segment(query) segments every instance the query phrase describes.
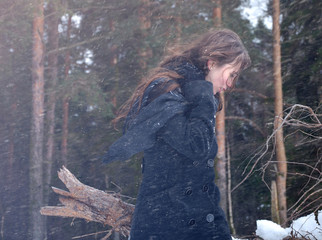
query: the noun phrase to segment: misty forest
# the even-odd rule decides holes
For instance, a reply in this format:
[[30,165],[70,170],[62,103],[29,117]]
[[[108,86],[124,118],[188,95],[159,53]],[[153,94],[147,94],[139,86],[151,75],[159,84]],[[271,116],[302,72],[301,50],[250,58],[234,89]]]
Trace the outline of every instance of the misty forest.
[[[222,95],[224,109],[217,114],[216,130],[219,148],[215,163],[216,183],[221,193],[221,206],[225,213],[233,236],[243,239],[263,239],[256,236],[256,219],[267,219],[286,227],[295,219],[313,213],[317,215],[322,208],[322,79],[322,0],[270,0],[264,1],[234,0],[0,0],[0,7],[0,236],[0,240],[42,239],[128,239],[122,233],[106,222],[93,221],[80,215],[60,216],[46,216],[39,211],[46,206],[63,206],[59,199],[67,199],[70,195],[57,173],[64,166],[82,183],[107,193],[134,207],[142,178],[141,161],[143,154],[139,153],[130,159],[103,165],[101,158],[111,144],[122,135],[122,124],[114,126],[112,122],[123,103],[131,96],[137,85],[159,62],[166,52],[177,44],[184,44],[212,28],[229,28],[239,35],[250,55],[253,64],[239,78],[234,89]],[[317,239],[303,236],[294,239]],[[52,186],[63,190],[54,192]],[[254,9],[247,13],[245,9]]]

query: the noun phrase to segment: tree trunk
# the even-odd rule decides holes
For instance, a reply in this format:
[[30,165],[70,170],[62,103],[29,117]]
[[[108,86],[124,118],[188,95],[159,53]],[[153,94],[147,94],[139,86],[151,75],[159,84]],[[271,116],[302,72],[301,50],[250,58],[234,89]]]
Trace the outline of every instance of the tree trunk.
[[142,30],[146,30],[151,28],[151,19],[150,4],[150,0],[140,0],[141,6],[139,10],[139,17],[140,27]]
[[221,4],[221,0],[214,0],[214,3],[215,5],[213,9],[213,18],[214,26],[217,27],[221,27],[222,23],[222,13]]
[[[62,160],[62,164],[66,166],[67,166],[68,143],[68,130],[69,110],[69,97],[68,95],[63,98],[63,120],[62,137],[61,150]],[[70,68],[70,51],[71,50],[67,49],[65,55],[65,68],[64,73],[65,81],[68,81],[68,77]],[[71,14],[69,14],[67,29],[67,42],[68,44],[70,39],[71,23]]]
[[220,94],[222,102],[222,110],[216,114],[216,130],[218,149],[216,166],[217,180],[217,185],[221,194],[221,198],[220,205],[224,211],[227,217],[227,191],[226,166],[227,158],[226,160],[225,139],[225,113],[224,94],[222,91]]
[[[150,0],[140,0],[141,4],[141,6],[139,12],[139,19],[140,27],[143,37],[143,38],[147,37],[149,33],[148,32],[151,27],[151,21]],[[142,44],[143,42],[142,48],[141,48],[139,53],[140,59],[140,65],[143,70],[146,71],[148,67],[148,60],[152,58],[152,49],[146,44],[144,43],[148,42],[145,40],[147,39],[142,39]]]
[[276,185],[276,181],[274,179],[271,183],[271,217],[272,221],[276,223],[280,223],[279,213],[278,206],[277,189]]
[[227,189],[228,206],[229,214],[229,222],[232,234],[235,235],[236,235],[236,231],[234,226],[233,211],[232,199],[231,182],[232,184],[231,175],[231,159],[230,152],[229,141],[227,141],[227,176],[228,174]]
[[[218,149],[216,165],[216,172],[217,176],[216,179],[217,185],[221,194],[221,198],[220,205],[227,217],[227,190],[226,167],[226,160],[225,137],[225,106],[224,102],[225,100],[223,92],[220,92],[220,97],[222,101],[222,110],[217,113],[216,120],[216,127],[217,139]],[[221,26],[221,0],[215,0],[215,6],[213,10],[213,20],[216,28]]]
[[45,237],[45,218],[38,213],[43,203],[43,160],[43,152],[44,120],[44,69],[43,60],[44,56],[43,41],[44,21],[43,8],[44,3],[43,0],[34,0],[33,21],[33,45],[32,68],[32,113],[31,138],[30,161],[29,166],[30,188],[30,199],[31,219],[30,219],[32,239],[37,240],[43,240]]
[[182,17],[180,16],[179,15],[176,19],[176,43],[180,44],[182,40],[182,27],[183,29]]
[[[58,71],[57,66],[58,59],[57,52],[54,51],[48,55],[48,75],[47,87],[48,91],[47,114],[47,124],[48,128],[46,160],[44,167],[45,177],[46,175],[45,184],[45,192],[47,192],[47,188],[49,187],[51,180],[54,146],[55,142],[54,141],[55,117],[56,101],[56,95],[57,75]],[[58,49],[59,43],[58,30],[58,26],[59,20],[57,12],[57,2],[51,1],[48,5],[49,12],[48,15],[48,47],[49,51],[53,50]],[[48,203],[48,194],[45,194],[45,202]]]
[[276,132],[276,147],[277,169],[278,170],[276,179],[279,209],[279,213],[281,224],[285,224],[287,220],[286,188],[287,168],[287,164],[284,143],[282,123],[283,113],[283,95],[282,88],[281,65],[280,33],[279,19],[280,13],[280,4],[279,0],[274,0],[273,3],[273,67],[273,71],[275,94],[275,115],[274,128]]
[[[111,58],[110,65],[113,66],[114,70],[115,70],[114,75],[115,83],[113,84],[113,88],[111,92],[111,100],[113,107],[113,111],[115,115],[117,115],[118,103],[117,99],[119,88],[119,70],[117,66],[118,60],[118,55],[117,50],[118,52],[118,46],[116,45],[112,45],[109,50],[112,57]],[[110,32],[114,32],[115,30],[115,19],[110,19],[109,25],[110,29]]]

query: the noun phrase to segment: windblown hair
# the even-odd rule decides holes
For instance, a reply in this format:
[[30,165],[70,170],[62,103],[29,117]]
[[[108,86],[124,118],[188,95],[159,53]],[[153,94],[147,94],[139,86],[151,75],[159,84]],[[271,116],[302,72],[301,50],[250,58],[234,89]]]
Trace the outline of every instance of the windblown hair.
[[[207,66],[208,60],[213,60],[218,67],[227,64],[231,64],[234,66],[239,66],[238,74],[251,65],[251,61],[247,51],[238,35],[234,32],[228,29],[218,29],[216,30],[212,30],[206,33],[188,45],[177,46],[167,55],[164,58],[157,67],[151,70],[147,77],[143,79],[127,102],[121,107],[116,118],[112,121],[116,123],[127,116],[135,101],[141,102],[144,92],[151,82],[162,77],[165,83],[172,81],[164,91],[164,93],[171,91],[179,87],[178,79],[183,78],[179,74],[165,67],[167,64],[179,65],[184,61],[191,63],[204,72],[205,76],[210,72]],[[237,77],[234,82],[237,80]]]

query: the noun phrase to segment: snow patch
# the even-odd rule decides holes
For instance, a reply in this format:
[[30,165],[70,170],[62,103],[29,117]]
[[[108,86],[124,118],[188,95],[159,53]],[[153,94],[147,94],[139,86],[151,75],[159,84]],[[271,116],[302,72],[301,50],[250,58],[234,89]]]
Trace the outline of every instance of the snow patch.
[[287,230],[283,228],[279,225],[271,221],[267,220],[257,220],[257,227],[256,234],[265,240],[281,240],[286,237],[287,237],[289,233],[288,232]]
[[256,234],[265,240],[281,240],[286,237],[291,235],[295,237],[304,237],[311,240],[322,240],[322,210],[320,210],[316,221],[315,216],[313,213],[307,216],[302,217],[296,220],[294,220],[290,227],[285,229],[279,225],[271,221],[267,220],[257,220],[257,227]]
[[288,229],[290,233],[294,228],[293,233],[294,235],[300,237],[302,236],[309,239],[316,240],[314,239],[321,240],[322,240],[322,210],[318,212],[318,216],[317,218],[318,222],[316,221],[315,216],[313,213],[307,216],[303,217],[300,218],[294,221]]
[[[302,217],[298,219],[293,221],[289,228],[283,228],[279,225],[271,221],[267,220],[256,220],[257,226],[256,235],[260,237],[265,240],[281,240],[288,236],[292,236],[300,238],[303,237],[306,239],[315,240],[322,240],[322,209],[318,213],[317,218],[312,212],[310,215]],[[232,237],[233,240],[242,240],[236,238]]]

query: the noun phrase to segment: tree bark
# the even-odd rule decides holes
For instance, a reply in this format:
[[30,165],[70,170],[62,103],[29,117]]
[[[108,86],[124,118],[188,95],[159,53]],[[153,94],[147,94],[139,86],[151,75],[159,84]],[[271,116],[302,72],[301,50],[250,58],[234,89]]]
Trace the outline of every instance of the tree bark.
[[215,27],[221,27],[222,23],[222,15],[221,0],[214,0],[215,5],[213,9],[213,19]]
[[[57,68],[58,57],[56,52],[51,53],[53,54],[48,54],[48,76],[47,87],[48,91],[47,114],[46,118],[48,127],[47,132],[47,142],[46,161],[44,165],[45,177],[46,175],[45,184],[45,192],[47,192],[47,186],[49,186],[51,181],[51,176],[53,160],[54,144],[55,115],[56,103],[56,90],[58,69]],[[58,29],[59,20],[57,12],[57,2],[52,1],[48,3],[49,14],[48,19],[48,49],[53,50],[58,49],[59,44]],[[45,194],[45,202],[48,203],[48,194]]]
[[276,143],[277,173],[276,179],[279,209],[279,213],[281,224],[285,224],[287,220],[287,213],[286,190],[287,166],[287,161],[285,152],[283,132],[282,124],[283,114],[283,93],[282,88],[281,65],[281,59],[280,36],[280,28],[279,24],[280,10],[280,4],[279,0],[274,0],[273,3],[273,71],[275,94],[275,113],[274,130],[276,131],[276,135],[275,139]]
[[44,3],[43,0],[34,0],[33,19],[33,45],[32,68],[32,112],[31,135],[31,139],[30,160],[29,167],[30,189],[31,229],[32,239],[37,240],[43,240],[45,237],[45,218],[38,213],[43,203],[43,158],[43,147],[44,125],[44,68],[43,59],[44,55],[43,42],[44,20],[43,7]]
[[140,28],[144,30],[150,29],[151,27],[151,21],[150,0],[140,0],[141,6],[139,9],[139,16]]
[[143,44],[141,49],[140,50],[139,54],[140,58],[139,60],[141,68],[145,71],[147,70],[148,66],[148,60],[152,58],[152,50],[149,45],[146,44],[146,38],[148,37],[150,28],[151,28],[151,4],[150,0],[140,0],[141,6],[139,10],[139,17],[138,15],[141,30],[143,38],[142,41]]
[[227,189],[228,206],[229,216],[229,220],[231,231],[233,235],[236,235],[236,230],[234,226],[233,212],[232,197],[231,185],[232,181],[231,174],[231,160],[229,143],[227,140],[227,172],[228,178],[227,185],[228,191]]
[[278,204],[277,191],[276,182],[274,179],[271,183],[271,218],[273,222],[278,223],[280,222],[279,215]]
[[118,195],[114,193],[108,193],[83,184],[66,168],[63,166],[58,175],[61,180],[66,186],[70,192],[53,187],[52,188],[54,192],[60,195],[58,200],[64,205],[59,207],[47,206],[42,208],[40,212],[42,215],[53,216],[80,218],[90,221],[98,222],[112,227],[112,231],[120,232],[123,236],[129,236],[131,225],[131,221],[135,206],[122,201]]
[[[68,130],[69,110],[69,97],[68,95],[63,98],[63,121],[62,136],[61,151],[62,163],[67,166],[68,143]],[[70,68],[70,51],[71,50],[67,49],[65,55],[65,66],[64,73],[65,81],[68,81],[68,77]],[[68,18],[67,33],[67,41],[68,43],[70,39],[71,23],[71,15],[70,13]]]
[[[119,70],[117,66],[118,62],[118,46],[116,45],[112,45],[109,50],[112,57],[111,58],[110,64],[115,70],[114,76],[115,78],[115,83],[113,84],[113,88],[111,94],[111,100],[113,107],[113,111],[115,115],[117,115],[118,103],[117,99],[119,88]],[[110,29],[110,32],[114,32],[115,30],[115,19],[110,19],[109,25]]]
[[[221,198],[220,205],[227,217],[227,187],[226,166],[226,162],[225,135],[225,101],[224,92],[220,92],[220,97],[222,101],[222,110],[216,114],[216,130],[218,149],[216,165],[216,172],[217,176],[216,179],[217,185],[221,194]],[[215,5],[213,11],[213,19],[215,27],[221,27],[221,0],[215,0]]]

